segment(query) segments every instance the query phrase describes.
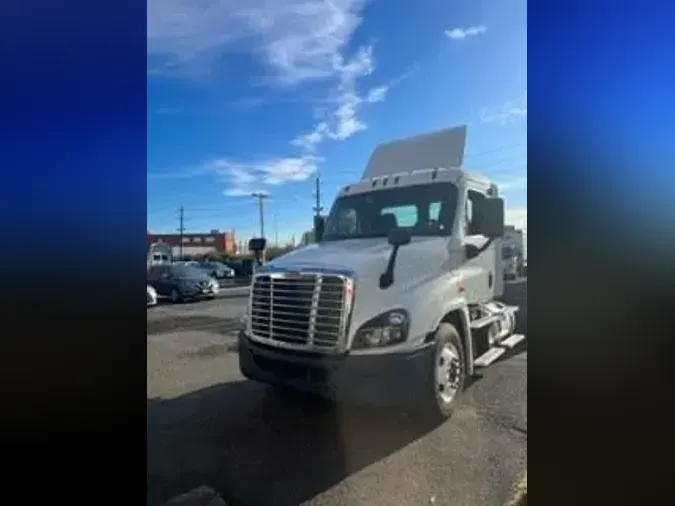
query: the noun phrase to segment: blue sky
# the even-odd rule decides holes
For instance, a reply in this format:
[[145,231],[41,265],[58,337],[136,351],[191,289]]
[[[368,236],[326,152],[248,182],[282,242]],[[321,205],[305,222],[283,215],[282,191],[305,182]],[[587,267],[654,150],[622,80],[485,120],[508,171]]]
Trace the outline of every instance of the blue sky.
[[320,173],[324,207],[328,208],[339,186],[358,178],[372,149],[380,142],[464,123],[469,125],[465,167],[493,176],[507,201],[507,220],[519,226],[527,226],[527,49],[526,0],[427,0],[423,2],[393,0],[148,0],[148,106],[147,181],[148,229],[154,232],[173,232],[178,226],[178,207],[184,205],[187,231],[235,230],[238,240],[246,240],[259,231],[258,208],[250,193],[263,190],[269,194],[266,204],[266,236],[285,241],[311,227],[315,175]]

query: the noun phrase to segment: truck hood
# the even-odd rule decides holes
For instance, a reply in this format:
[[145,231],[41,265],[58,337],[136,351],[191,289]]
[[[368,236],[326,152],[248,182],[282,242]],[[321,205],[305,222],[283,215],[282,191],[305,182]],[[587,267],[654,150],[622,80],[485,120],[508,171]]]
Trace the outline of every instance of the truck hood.
[[[257,272],[277,270],[322,270],[350,274],[356,277],[359,292],[374,290],[379,291],[379,277],[385,271],[392,249],[385,238],[345,240],[308,245],[286,254],[261,268]],[[407,245],[400,248],[398,253],[394,271],[395,283],[387,292],[398,291],[403,287],[410,287],[411,283],[417,284],[437,274],[439,269],[443,267],[448,256],[448,252],[446,239],[439,237],[416,237]]]

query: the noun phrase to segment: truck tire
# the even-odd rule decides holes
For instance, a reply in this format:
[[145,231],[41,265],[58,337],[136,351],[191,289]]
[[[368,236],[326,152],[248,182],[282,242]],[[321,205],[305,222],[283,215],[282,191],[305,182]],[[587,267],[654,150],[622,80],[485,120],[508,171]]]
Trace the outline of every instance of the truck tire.
[[434,340],[435,346],[430,372],[423,397],[422,413],[425,419],[433,423],[439,423],[450,417],[455,406],[458,398],[464,389],[466,379],[465,354],[462,338],[456,328],[450,323],[442,322],[436,331]]

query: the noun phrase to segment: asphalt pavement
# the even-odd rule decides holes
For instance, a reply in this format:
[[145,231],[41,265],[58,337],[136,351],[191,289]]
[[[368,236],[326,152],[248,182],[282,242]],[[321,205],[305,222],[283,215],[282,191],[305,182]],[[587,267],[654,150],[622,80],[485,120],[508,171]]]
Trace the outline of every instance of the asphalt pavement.
[[[160,305],[148,310],[147,337],[147,430],[148,506],[159,505],[171,497],[205,484],[217,490],[231,506],[277,505],[354,505],[426,504],[463,506],[501,505],[526,465],[527,427],[527,355],[524,351],[487,369],[484,377],[470,384],[453,416],[441,426],[428,426],[403,410],[380,410],[309,403],[275,397],[267,387],[245,380],[239,373],[234,339],[247,298],[234,296],[177,305]],[[508,291],[507,299],[526,299],[526,284]]]

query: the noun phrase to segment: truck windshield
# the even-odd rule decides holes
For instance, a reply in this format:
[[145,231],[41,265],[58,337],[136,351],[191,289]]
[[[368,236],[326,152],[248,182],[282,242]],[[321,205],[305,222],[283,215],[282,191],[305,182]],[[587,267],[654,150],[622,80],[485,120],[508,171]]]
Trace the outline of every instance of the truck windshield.
[[409,227],[413,235],[422,236],[445,236],[451,234],[458,194],[457,187],[451,183],[437,183],[380,190],[371,192],[340,197],[335,201],[327,218],[323,241],[330,241],[360,238],[386,237],[394,227]]

